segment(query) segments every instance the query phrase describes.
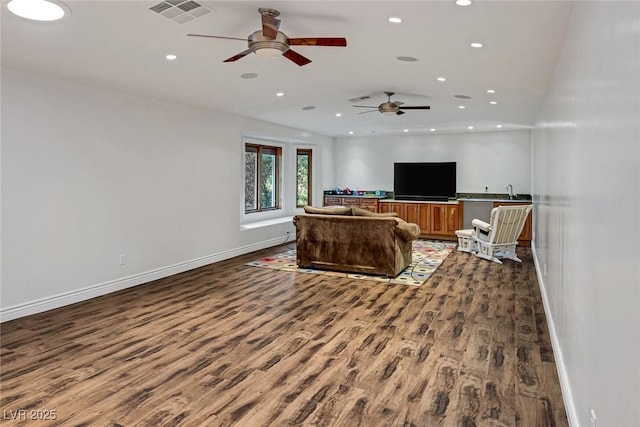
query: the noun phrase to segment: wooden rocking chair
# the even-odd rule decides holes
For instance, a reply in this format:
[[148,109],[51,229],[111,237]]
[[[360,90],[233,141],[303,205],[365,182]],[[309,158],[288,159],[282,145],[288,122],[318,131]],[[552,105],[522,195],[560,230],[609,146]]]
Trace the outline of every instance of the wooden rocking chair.
[[516,205],[514,206],[500,206],[492,209],[489,223],[476,219],[472,220],[473,229],[455,230],[458,238],[458,251],[474,253],[478,257],[499,263],[503,263],[497,258],[507,258],[518,262],[522,262],[516,255],[517,240],[524,226],[527,217],[533,205]]

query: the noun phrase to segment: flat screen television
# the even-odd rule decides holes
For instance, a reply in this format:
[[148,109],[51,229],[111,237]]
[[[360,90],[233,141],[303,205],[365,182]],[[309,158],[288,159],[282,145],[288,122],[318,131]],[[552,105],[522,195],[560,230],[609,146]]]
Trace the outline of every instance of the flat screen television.
[[445,201],[456,196],[456,162],[422,162],[420,163],[394,163],[394,198],[400,200]]

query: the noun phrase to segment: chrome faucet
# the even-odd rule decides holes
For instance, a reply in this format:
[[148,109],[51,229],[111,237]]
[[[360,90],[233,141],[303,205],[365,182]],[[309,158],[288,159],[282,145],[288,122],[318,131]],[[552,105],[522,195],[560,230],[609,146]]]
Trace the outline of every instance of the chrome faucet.
[[509,199],[512,200],[513,200],[516,195],[517,197],[517,195],[513,193],[513,186],[511,184],[507,184],[509,185],[505,188],[508,190]]

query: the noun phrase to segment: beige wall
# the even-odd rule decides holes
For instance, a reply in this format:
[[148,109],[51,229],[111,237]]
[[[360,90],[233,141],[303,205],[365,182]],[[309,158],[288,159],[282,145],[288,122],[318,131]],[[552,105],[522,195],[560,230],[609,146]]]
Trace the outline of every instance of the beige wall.
[[[243,135],[264,136],[318,148],[314,158],[321,166],[314,169],[318,182],[317,200],[321,200],[321,188],[331,182],[327,166],[321,165],[332,157],[333,139],[308,132],[249,119],[3,67],[2,74],[2,267],[1,309],[2,320],[52,308],[265,247],[283,243],[287,230],[294,232],[291,220],[295,194],[295,167],[285,183],[291,197],[285,213],[289,215],[289,222],[251,229],[241,229]],[[126,265],[120,265],[120,254],[126,254]]]
[[638,250],[640,239],[640,72],[640,2],[576,2],[559,64],[542,113],[534,132],[533,151],[533,189],[535,196],[535,250],[548,306],[558,365],[573,426],[591,426],[591,408],[595,411],[598,427],[629,427],[638,425],[640,418],[640,258]]

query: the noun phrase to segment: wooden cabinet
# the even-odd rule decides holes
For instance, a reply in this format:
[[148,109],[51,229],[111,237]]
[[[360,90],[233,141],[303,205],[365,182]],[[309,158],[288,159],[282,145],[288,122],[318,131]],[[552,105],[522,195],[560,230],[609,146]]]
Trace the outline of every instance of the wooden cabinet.
[[405,219],[406,217],[406,203],[390,202],[384,202],[379,204],[379,212],[384,213],[388,213],[393,212],[397,213],[398,217]]
[[446,240],[456,240],[455,231],[462,228],[462,209],[458,204],[452,203],[407,202],[400,202],[396,201],[390,202],[380,202],[379,212],[396,212],[400,218],[404,219],[405,221],[418,224],[421,230],[421,236],[426,237],[438,238]]
[[361,199],[360,200],[360,208],[367,210],[371,212],[377,212],[378,210],[378,199],[370,198],[363,198]]
[[342,197],[324,196],[323,203],[324,206],[342,206]]
[[460,207],[456,204],[430,204],[430,234],[455,236],[455,230],[461,229],[462,222],[461,220],[462,216]]
[[345,206],[350,207],[354,206],[373,212],[378,212],[379,209],[378,204],[379,206],[378,200],[380,199],[369,197],[358,197],[324,196],[323,199],[323,206]]
[[[519,243],[530,244],[532,237],[532,219],[533,211],[531,211],[527,217],[522,231],[518,239]],[[527,205],[531,203],[501,202],[494,202],[492,207],[496,207],[504,205],[506,206],[523,205]]]
[[421,234],[430,234],[431,213],[430,204],[418,203],[404,203],[406,212],[403,218],[408,222],[415,223],[419,226],[421,230]]

